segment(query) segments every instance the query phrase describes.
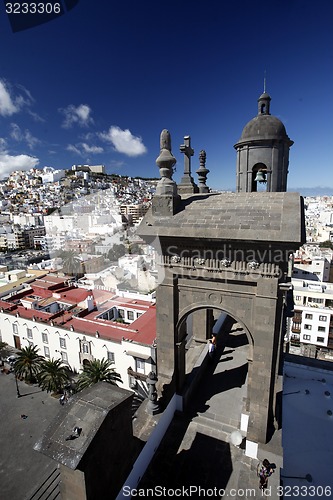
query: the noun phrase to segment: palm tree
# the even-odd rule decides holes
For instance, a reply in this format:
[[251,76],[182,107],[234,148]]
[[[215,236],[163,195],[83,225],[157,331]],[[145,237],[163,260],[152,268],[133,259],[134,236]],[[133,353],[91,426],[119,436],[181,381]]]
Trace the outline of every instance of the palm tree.
[[119,374],[115,372],[113,368],[110,368],[112,362],[103,358],[102,360],[95,360],[87,362],[88,363],[84,365],[83,370],[78,377],[77,386],[78,391],[91,386],[96,383],[101,381],[105,381],[116,386],[118,382],[122,382]]
[[30,345],[22,348],[17,354],[17,359],[14,366],[15,375],[18,377],[23,378],[31,382],[35,381],[40,370],[40,366],[43,359],[43,357],[38,354],[38,350],[39,350],[37,346]]
[[41,362],[40,367],[40,371],[38,375],[38,385],[44,390],[48,392],[59,393],[63,392],[64,387],[70,382],[69,371],[67,366],[63,364],[61,360],[52,358],[51,360],[45,359]]
[[71,275],[76,276],[84,274],[84,270],[82,264],[82,262],[78,254],[74,251],[60,251],[58,255],[62,260],[63,265],[63,269],[65,273]]

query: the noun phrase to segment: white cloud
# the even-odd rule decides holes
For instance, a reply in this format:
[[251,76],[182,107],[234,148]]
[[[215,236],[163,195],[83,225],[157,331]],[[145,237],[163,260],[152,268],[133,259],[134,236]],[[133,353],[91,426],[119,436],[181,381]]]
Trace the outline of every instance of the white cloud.
[[82,143],[82,147],[85,152],[87,153],[98,154],[103,152],[104,151],[102,147],[96,146],[89,146],[88,144],[84,143]]
[[7,146],[7,142],[6,139],[0,137],[0,152],[5,150],[6,146]]
[[0,81],[0,115],[5,116],[10,116],[15,113],[19,111],[19,109],[13,100],[3,81],[1,79]]
[[31,134],[29,130],[26,130],[25,133],[25,140],[30,149],[33,149],[35,146],[36,145],[40,143],[40,140],[35,137]]
[[67,150],[76,154],[80,156],[82,156],[82,153],[76,146],[69,144],[66,149]]
[[65,108],[60,108],[58,111],[65,115],[65,119],[62,125],[65,128],[69,128],[76,124],[82,127],[88,126],[91,123],[93,123],[93,120],[90,115],[92,111],[90,107],[86,104],[82,104],[76,107],[74,105],[70,105]]
[[23,140],[23,137],[22,132],[20,128],[17,124],[13,123],[11,123],[11,130],[10,135],[14,140],[19,141]]
[[138,156],[144,154],[147,150],[142,141],[142,138],[135,136],[127,129],[123,130],[116,126],[111,126],[108,132],[101,133],[100,136],[103,139],[113,144],[114,147],[117,152],[123,153],[128,156],[133,157]]
[[45,121],[45,119],[41,117],[41,116],[36,113],[31,111],[30,109],[29,111],[27,112],[31,115],[35,122],[39,122],[44,123]]
[[19,112],[22,108],[26,106],[30,106],[34,101],[29,91],[20,85],[17,86],[25,95],[20,94],[15,96],[7,83],[2,79],[0,79],[0,115],[4,116],[4,117],[12,115]]
[[97,146],[90,146],[86,143],[80,143],[75,145],[69,144],[66,149],[76,154],[81,156],[85,156],[87,154],[98,154],[103,152],[105,150],[101,147]]
[[20,127],[15,123],[11,123],[11,129],[10,136],[15,140],[19,142],[26,142],[26,143],[30,149],[33,149],[36,145],[40,143],[40,140],[33,136],[29,130],[22,131]]
[[28,155],[21,154],[16,156],[8,154],[6,150],[0,152],[0,178],[6,177],[8,175],[13,171],[18,170],[29,170],[36,167],[39,163],[39,159]]

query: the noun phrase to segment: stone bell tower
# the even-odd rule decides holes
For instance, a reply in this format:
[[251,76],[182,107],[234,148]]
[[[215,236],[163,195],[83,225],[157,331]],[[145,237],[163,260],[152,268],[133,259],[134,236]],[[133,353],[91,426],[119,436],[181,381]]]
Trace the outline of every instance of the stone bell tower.
[[265,184],[267,192],[287,192],[287,179],[289,160],[289,150],[293,143],[288,136],[284,125],[278,118],[270,114],[270,106],[271,98],[264,88],[264,93],[258,98],[258,115],[247,123],[238,142],[234,146],[237,152],[237,163],[236,192],[254,192],[259,191],[259,184]]

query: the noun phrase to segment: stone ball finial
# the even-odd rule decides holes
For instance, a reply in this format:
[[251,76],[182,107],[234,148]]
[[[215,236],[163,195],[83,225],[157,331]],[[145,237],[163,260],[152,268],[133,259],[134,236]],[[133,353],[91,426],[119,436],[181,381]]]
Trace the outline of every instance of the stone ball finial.
[[164,129],[161,133],[160,138],[160,154],[156,160],[156,163],[160,169],[160,174],[162,179],[165,178],[172,179],[173,167],[175,165],[176,161],[175,157],[171,154],[171,136],[168,130]]
[[160,149],[166,149],[170,151],[171,153],[171,137],[170,133],[167,129],[163,129],[160,136]]
[[199,185],[198,183],[199,192],[201,193],[205,193],[209,192],[209,188],[206,184],[207,178],[209,171],[206,167],[206,152],[205,150],[201,150],[199,154],[199,160],[200,166],[198,170],[196,172],[198,175]]

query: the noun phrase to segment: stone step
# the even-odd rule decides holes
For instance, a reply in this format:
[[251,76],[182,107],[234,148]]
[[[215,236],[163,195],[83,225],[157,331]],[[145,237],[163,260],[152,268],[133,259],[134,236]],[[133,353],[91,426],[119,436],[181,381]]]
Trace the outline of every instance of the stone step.
[[28,495],[25,500],[53,500],[60,499],[60,490],[59,486],[60,480],[60,472],[58,468],[55,468],[44,480],[33,492],[33,493]]
[[193,418],[193,421],[210,428],[210,429],[215,430],[226,433],[228,435],[235,431],[239,430],[238,425],[234,424],[230,422],[226,423],[219,419],[217,415],[213,414],[209,415],[206,411],[205,414],[199,414]]

